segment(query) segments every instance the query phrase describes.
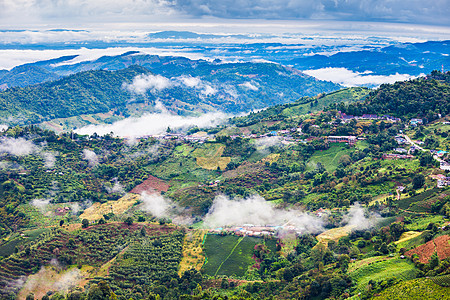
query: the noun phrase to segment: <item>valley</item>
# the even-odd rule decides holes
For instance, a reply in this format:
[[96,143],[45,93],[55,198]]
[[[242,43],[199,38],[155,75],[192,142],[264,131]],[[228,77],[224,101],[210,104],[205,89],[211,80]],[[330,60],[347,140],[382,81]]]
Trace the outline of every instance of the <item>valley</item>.
[[[369,89],[359,87],[297,98],[208,126],[170,124],[164,132],[148,132],[140,136],[121,136],[111,127],[111,134],[97,134],[95,126],[112,126],[101,120],[95,122],[94,113],[105,113],[116,106],[105,107],[105,112],[94,112],[95,102],[99,111],[108,104],[98,98],[84,109],[80,102],[58,100],[59,107],[11,103],[4,116],[20,111],[38,116],[35,124],[13,123],[0,132],[0,291],[2,299],[266,299],[268,294],[278,299],[390,299],[390,292],[439,297],[447,293],[450,249],[449,236],[450,199],[448,164],[449,161],[449,73],[435,71],[428,76]],[[81,73],[64,79],[75,85],[89,82],[94,86],[73,93],[95,100],[90,91],[100,91],[95,81],[130,72],[133,76],[149,72],[136,66],[113,73]],[[10,99],[26,99],[13,94],[29,92],[47,94],[46,89],[55,88],[55,95],[71,95],[58,81],[4,92]],[[92,135],[69,127],[68,118],[80,117],[92,124]],[[64,125],[57,130],[48,130],[52,114]],[[171,110],[163,100],[159,109]]]

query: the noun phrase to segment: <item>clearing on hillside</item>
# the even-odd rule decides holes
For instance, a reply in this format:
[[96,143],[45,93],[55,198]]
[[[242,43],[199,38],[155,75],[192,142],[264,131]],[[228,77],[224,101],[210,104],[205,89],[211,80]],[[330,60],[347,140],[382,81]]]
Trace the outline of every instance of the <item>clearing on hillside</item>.
[[445,259],[450,256],[450,235],[444,235],[436,238],[428,242],[405,253],[405,255],[410,257],[416,253],[419,257],[420,262],[424,263],[428,263],[429,259],[430,259],[434,252],[437,252],[439,259],[441,260]]
[[135,194],[127,194],[116,201],[108,201],[102,204],[98,203],[94,203],[91,207],[87,208],[79,217],[81,219],[88,219],[89,221],[93,221],[98,220],[102,218],[104,214],[113,213],[117,215],[122,214],[126,211],[139,200],[140,196]]
[[231,161],[231,157],[221,157],[225,149],[225,146],[220,144],[212,144],[207,148],[200,148],[195,150],[192,154],[196,159],[197,164],[202,168],[209,170],[215,170],[218,168],[225,170],[227,165]]
[[149,193],[160,192],[167,192],[170,186],[171,185],[167,184],[164,180],[158,178],[151,175],[150,175],[147,180],[133,188],[130,192],[130,193],[137,194],[141,194],[145,192]]
[[449,288],[443,287],[436,284],[431,280],[427,278],[420,278],[403,282],[388,288],[372,299],[379,300],[392,300],[415,299],[419,299],[442,300],[449,299]]
[[265,243],[269,250],[273,253],[276,249],[276,240],[266,240],[259,238],[244,236],[246,237],[239,237],[230,235],[226,236],[212,235],[207,235],[205,242],[204,248],[207,259],[206,263],[204,266],[205,273],[211,276],[220,275],[225,275],[230,276],[234,275],[239,276],[243,276],[249,267],[255,263],[253,259],[253,250],[256,245]]
[[187,270],[193,268],[199,271],[202,267],[205,261],[205,257],[203,253],[202,245],[206,234],[207,234],[207,230],[202,230],[192,230],[186,233],[183,243],[183,247],[182,258],[179,269],[178,273],[180,276]]
[[345,227],[334,228],[326,231],[318,235],[316,238],[319,242],[326,246],[328,245],[328,242],[332,240],[337,242],[339,239],[343,237],[348,235],[351,231],[352,230],[352,226],[343,226]]
[[351,151],[346,145],[342,144],[331,143],[329,149],[321,151],[315,151],[309,160],[307,164],[307,170],[314,170],[319,162],[323,165],[328,172],[334,172],[339,164],[340,158],[344,155],[349,155]]
[[357,284],[356,288],[358,292],[362,292],[366,290],[370,280],[376,281],[385,280],[390,278],[394,278],[405,280],[409,280],[415,278],[417,275],[417,270],[411,262],[397,258],[390,258],[392,259],[381,260],[369,262],[368,264],[364,264],[350,272],[350,276],[354,282],[358,283]]

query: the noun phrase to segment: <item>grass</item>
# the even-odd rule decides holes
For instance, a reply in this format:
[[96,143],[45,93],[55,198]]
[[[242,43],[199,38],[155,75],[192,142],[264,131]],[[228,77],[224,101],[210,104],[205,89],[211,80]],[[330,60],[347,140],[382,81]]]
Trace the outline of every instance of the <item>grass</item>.
[[443,221],[443,216],[438,215],[434,216],[435,215],[432,215],[428,216],[419,216],[421,217],[415,219],[413,223],[406,226],[409,231],[416,231],[425,230],[429,224],[430,223],[434,223],[438,225]]
[[93,221],[98,220],[102,218],[104,214],[107,214],[112,212],[117,215],[123,214],[126,211],[133,205],[137,202],[140,196],[133,194],[128,194],[116,201],[108,201],[102,204],[98,203],[94,203],[91,207],[87,208],[79,217],[81,219],[88,219],[89,221]]
[[433,188],[425,191],[419,194],[412,197],[407,198],[398,200],[396,203],[400,209],[408,209],[411,205],[412,204],[416,202],[420,202],[435,195],[438,191],[438,189],[437,188]]
[[341,144],[331,144],[330,148],[326,150],[320,151],[315,151],[309,160],[307,164],[307,171],[314,170],[319,162],[323,165],[328,172],[332,172],[336,170],[336,169],[339,164],[339,159],[344,155],[349,155],[351,151],[345,145]]
[[326,231],[320,234],[316,237],[318,241],[326,246],[328,245],[328,242],[332,240],[337,242],[342,237],[346,236],[351,232],[352,228],[351,226],[343,226],[345,227],[334,228]]
[[436,299],[439,300],[450,299],[449,293],[449,289],[445,287],[442,287],[436,284],[431,280],[427,278],[420,278],[403,282],[388,288],[379,294],[375,299],[380,300],[395,300],[412,299],[410,300],[419,299],[428,299],[432,300]]
[[401,236],[399,240],[394,242],[394,244],[399,245],[401,249],[402,248],[401,245],[403,245],[410,240],[416,238],[422,234],[422,232],[414,231],[407,231],[409,232],[404,232]]
[[[237,276],[243,276],[249,267],[256,262],[252,259],[254,246],[257,244],[265,243],[263,239],[250,237],[225,236],[211,235],[207,235],[204,246],[205,253],[207,257],[207,261],[203,268],[206,274],[212,276],[218,275]],[[275,251],[275,241],[267,239],[266,244],[271,251]]]
[[184,238],[183,245],[182,257],[178,274],[181,276],[186,270],[193,268],[199,271],[202,267],[205,261],[205,256],[203,253],[202,245],[204,237],[207,233],[207,230],[193,230],[186,233]]
[[415,278],[417,274],[417,270],[415,269],[414,264],[408,261],[397,258],[387,259],[382,259],[381,256],[379,260],[374,260],[373,258],[369,258],[370,262],[364,263],[367,260],[363,260],[361,266],[356,268],[355,267],[351,268],[350,276],[356,283],[356,288],[358,292],[363,292],[366,288],[370,280],[377,281],[385,280],[391,278],[396,278],[404,280],[407,280]]

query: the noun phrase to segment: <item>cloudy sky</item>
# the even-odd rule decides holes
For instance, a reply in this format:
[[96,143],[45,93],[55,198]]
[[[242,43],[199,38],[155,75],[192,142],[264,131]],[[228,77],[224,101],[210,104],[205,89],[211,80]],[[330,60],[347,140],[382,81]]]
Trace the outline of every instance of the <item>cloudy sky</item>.
[[10,28],[16,26],[46,26],[65,25],[73,27],[87,22],[94,23],[176,22],[183,20],[225,20],[229,19],[272,20],[316,20],[392,22],[397,23],[422,24],[441,26],[450,26],[450,0],[435,0],[431,1],[415,0],[268,0],[99,0],[0,0],[0,16],[2,28]]

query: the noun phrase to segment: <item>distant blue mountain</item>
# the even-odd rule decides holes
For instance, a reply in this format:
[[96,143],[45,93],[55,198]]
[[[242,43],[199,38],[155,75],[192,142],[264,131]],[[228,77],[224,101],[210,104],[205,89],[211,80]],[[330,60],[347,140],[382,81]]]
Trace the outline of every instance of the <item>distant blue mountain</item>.
[[450,66],[450,41],[435,41],[422,43],[408,43],[390,46],[376,50],[367,50],[351,52],[342,52],[329,56],[321,55],[303,56],[290,60],[288,64],[291,64],[300,70],[317,69],[329,67],[338,68],[345,68],[357,72],[371,71],[375,74],[380,75],[389,75],[397,73],[404,74],[417,75],[429,73],[434,70],[440,70],[442,65],[448,70]]

